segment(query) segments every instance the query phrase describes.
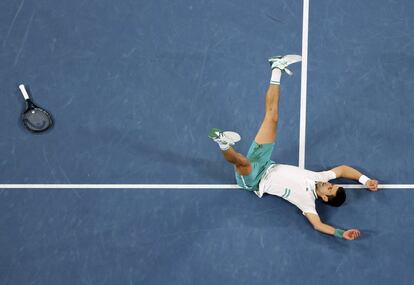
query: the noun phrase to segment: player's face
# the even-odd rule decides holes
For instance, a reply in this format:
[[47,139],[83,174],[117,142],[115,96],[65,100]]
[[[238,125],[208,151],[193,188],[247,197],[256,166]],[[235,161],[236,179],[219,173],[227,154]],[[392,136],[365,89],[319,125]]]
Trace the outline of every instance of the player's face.
[[333,184],[328,182],[318,182],[319,193],[323,195],[332,196],[336,196],[336,193],[339,187],[339,186]]

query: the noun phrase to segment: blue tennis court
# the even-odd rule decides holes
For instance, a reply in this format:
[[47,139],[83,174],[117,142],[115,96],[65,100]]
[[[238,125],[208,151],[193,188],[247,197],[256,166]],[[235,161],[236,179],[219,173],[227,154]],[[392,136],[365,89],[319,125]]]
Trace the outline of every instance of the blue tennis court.
[[[84,1],[18,0],[0,2],[0,91],[2,102],[0,148],[0,283],[13,285],[28,284],[259,284],[414,284],[414,274],[411,269],[414,256],[414,217],[413,132],[414,4],[409,1],[311,1],[309,8],[306,75],[300,64],[292,66],[293,76],[282,76],[278,133],[272,159],[277,163],[299,166],[301,148],[305,151],[304,168],[314,171],[324,171],[339,165],[348,165],[379,181],[381,190],[374,193],[354,186],[359,182],[341,179],[333,180],[346,188],[347,200],[341,208],[333,208],[317,202],[317,210],[325,222],[339,228],[359,228],[362,234],[359,240],[347,241],[316,232],[296,207],[277,197],[266,195],[262,198],[236,187],[233,167],[224,161],[217,145],[208,138],[209,129],[216,127],[238,132],[242,138],[235,148],[246,155],[264,116],[264,101],[271,73],[267,59],[272,55],[303,54],[304,1],[265,0],[197,1]],[[53,114],[54,127],[41,135],[28,132],[19,121],[25,103],[17,86],[22,83],[28,86],[35,101]],[[306,129],[306,140],[303,146],[300,140],[301,127]],[[305,123],[299,117],[306,110]],[[300,100],[306,95],[306,108]],[[302,87],[304,75],[308,82]]]

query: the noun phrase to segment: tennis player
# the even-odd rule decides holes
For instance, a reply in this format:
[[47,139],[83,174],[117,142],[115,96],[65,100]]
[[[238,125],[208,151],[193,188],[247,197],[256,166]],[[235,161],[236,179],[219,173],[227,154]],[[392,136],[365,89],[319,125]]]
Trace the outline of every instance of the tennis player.
[[270,159],[275,143],[279,112],[278,110],[280,91],[280,81],[282,73],[293,74],[286,68],[290,65],[301,61],[301,56],[297,55],[273,56],[268,60],[271,66],[272,74],[265,101],[265,115],[255,139],[250,148],[246,157],[236,151],[232,146],[241,139],[238,133],[227,131],[223,131],[215,128],[210,130],[209,137],[218,143],[224,157],[227,161],[234,165],[237,184],[247,190],[253,191],[257,196],[262,197],[264,193],[279,196],[298,207],[306,217],[315,230],[348,240],[354,240],[360,237],[360,231],[356,229],[345,230],[333,227],[322,222],[316,210],[315,200],[319,199],[325,203],[335,207],[342,205],[347,198],[343,188],[328,182],[336,178],[345,178],[355,180],[366,186],[371,191],[378,191],[378,181],[369,178],[352,167],[342,165],[326,171],[318,172],[309,171],[295,166],[278,164]]

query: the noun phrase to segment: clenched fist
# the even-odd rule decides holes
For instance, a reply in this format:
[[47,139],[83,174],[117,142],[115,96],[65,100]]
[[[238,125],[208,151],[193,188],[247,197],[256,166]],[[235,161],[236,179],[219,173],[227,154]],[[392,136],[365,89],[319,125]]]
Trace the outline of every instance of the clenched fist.
[[354,240],[360,237],[361,234],[359,230],[355,229],[352,229],[345,231],[343,235],[343,238],[347,240]]
[[378,181],[376,180],[368,180],[365,184],[366,187],[371,191],[377,191],[378,189]]

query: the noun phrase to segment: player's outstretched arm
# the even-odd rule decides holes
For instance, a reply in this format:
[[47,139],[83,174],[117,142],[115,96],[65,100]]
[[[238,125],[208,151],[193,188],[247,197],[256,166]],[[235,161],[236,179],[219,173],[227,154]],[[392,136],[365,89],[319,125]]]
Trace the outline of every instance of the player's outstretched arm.
[[345,165],[341,165],[330,170],[336,173],[336,178],[343,178],[350,179],[358,181],[372,191],[377,191],[378,189],[378,181],[373,179],[370,179],[357,170],[349,166]]
[[360,237],[360,231],[356,229],[350,229],[345,231],[340,229],[337,229],[327,224],[324,224],[320,219],[318,215],[311,213],[305,213],[305,215],[314,228],[316,230],[323,233],[331,235],[348,240],[354,240]]

